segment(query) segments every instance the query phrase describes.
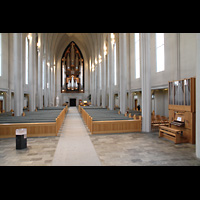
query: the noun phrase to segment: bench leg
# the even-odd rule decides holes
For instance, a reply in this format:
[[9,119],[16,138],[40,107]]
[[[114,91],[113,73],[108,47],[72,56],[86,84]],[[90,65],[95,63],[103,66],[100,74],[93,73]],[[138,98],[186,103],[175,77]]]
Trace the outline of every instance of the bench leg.
[[175,144],[177,144],[181,143],[181,141],[180,134],[176,134],[175,139]]

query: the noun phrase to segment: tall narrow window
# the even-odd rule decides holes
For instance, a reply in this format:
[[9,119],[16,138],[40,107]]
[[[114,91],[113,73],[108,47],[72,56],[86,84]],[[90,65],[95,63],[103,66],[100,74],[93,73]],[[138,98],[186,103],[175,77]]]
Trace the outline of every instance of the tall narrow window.
[[164,71],[165,67],[165,63],[164,48],[164,33],[156,33],[156,54],[157,72],[159,72]]
[[25,84],[28,84],[28,74],[29,62],[28,64],[29,60],[28,58],[29,56],[29,42],[28,37],[26,37],[25,46]]
[[116,47],[115,34],[113,33],[111,33],[111,42],[112,48],[111,48],[113,51],[113,59],[114,73],[114,85],[117,85],[117,72],[116,57]]
[[99,64],[99,74],[100,72],[99,77],[99,81],[100,91],[102,88],[102,83],[101,70],[101,61]]
[[101,66],[102,61],[102,57],[103,56],[99,55],[99,81],[100,91],[102,88],[102,68],[101,70],[102,64]]
[[1,51],[2,53],[1,48],[2,50],[1,43],[1,32],[0,34],[0,77],[2,74],[2,68],[1,70],[2,67],[2,63],[1,65],[2,61],[2,58],[1,53],[2,55]]
[[114,85],[117,85],[117,71],[116,58],[116,43],[114,43],[113,46],[113,50],[114,64]]
[[44,80],[45,82],[44,78],[45,80],[45,60],[43,60],[42,67],[42,89],[44,89],[44,84],[45,86]]
[[136,80],[138,78],[140,78],[140,44],[139,33],[135,33],[135,71],[136,77],[135,75]]

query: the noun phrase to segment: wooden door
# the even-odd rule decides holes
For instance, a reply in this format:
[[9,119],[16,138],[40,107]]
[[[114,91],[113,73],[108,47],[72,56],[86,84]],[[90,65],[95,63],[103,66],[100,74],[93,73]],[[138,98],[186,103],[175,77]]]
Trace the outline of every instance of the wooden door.
[[137,110],[137,99],[135,99],[135,110]]
[[0,100],[0,111],[2,114],[3,108],[3,100]]

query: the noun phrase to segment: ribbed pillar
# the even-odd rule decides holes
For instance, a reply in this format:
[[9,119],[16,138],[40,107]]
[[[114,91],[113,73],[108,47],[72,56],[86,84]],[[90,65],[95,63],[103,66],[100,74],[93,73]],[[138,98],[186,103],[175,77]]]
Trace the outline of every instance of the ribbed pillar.
[[23,112],[23,104],[24,98],[23,87],[22,68],[22,33],[13,33],[13,60],[14,78],[14,112],[15,116],[21,116]]
[[142,94],[142,131],[145,132],[150,132],[151,130],[151,72],[150,53],[150,33],[141,33],[141,68]]
[[127,33],[119,33],[119,47],[120,67],[120,112],[123,114],[125,114],[127,107],[127,73]]

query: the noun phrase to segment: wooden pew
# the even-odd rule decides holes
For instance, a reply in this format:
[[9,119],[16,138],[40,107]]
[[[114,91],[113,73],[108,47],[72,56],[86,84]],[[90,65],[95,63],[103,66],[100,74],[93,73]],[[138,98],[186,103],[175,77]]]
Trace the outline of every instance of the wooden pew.
[[187,139],[186,137],[185,139],[182,133],[183,132],[177,129],[172,128],[164,126],[160,126],[159,129],[159,137],[163,137],[168,139],[172,141],[176,144],[182,143],[184,142],[188,142]]

